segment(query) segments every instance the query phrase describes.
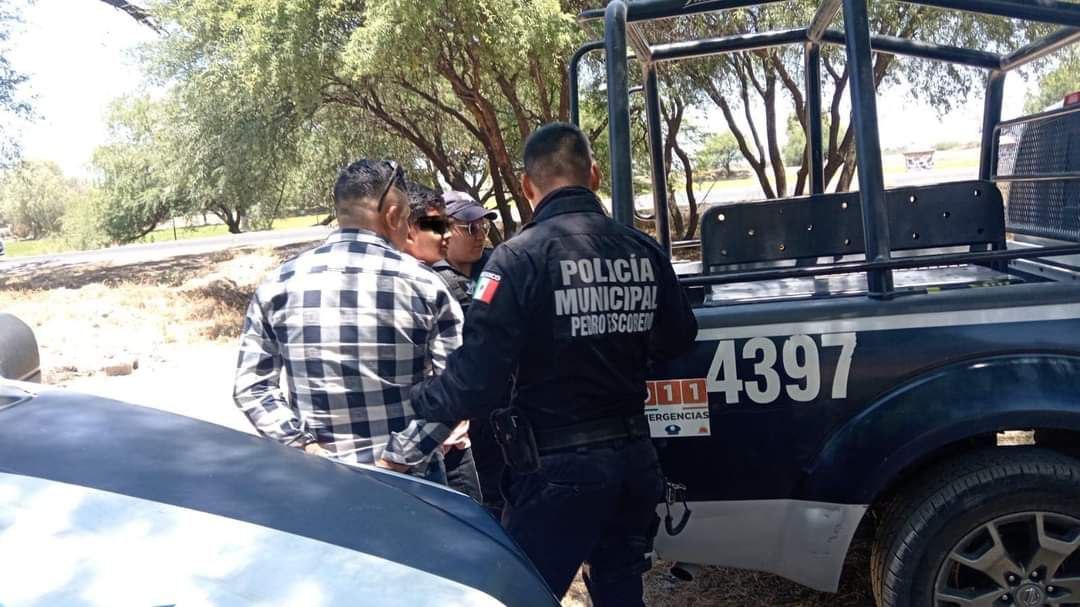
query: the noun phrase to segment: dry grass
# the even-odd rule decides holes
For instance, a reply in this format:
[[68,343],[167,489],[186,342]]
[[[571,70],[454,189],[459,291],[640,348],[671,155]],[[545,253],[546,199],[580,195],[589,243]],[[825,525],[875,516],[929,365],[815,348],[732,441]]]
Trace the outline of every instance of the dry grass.
[[307,244],[271,249],[245,249],[181,257],[167,261],[118,266],[88,265],[44,270],[30,267],[0,278],[0,300],[5,311],[15,314],[33,327],[41,349],[45,381],[59,384],[72,377],[92,374],[115,362],[148,362],[168,360],[171,350],[188,344],[237,339],[250,295],[266,273],[284,260],[311,245]]
[[[839,592],[835,594],[817,592],[774,575],[714,567],[705,567],[703,573],[690,582],[680,581],[669,574],[670,563],[660,562],[645,577],[645,603],[652,607],[874,607],[867,573],[869,568],[869,544],[858,540],[854,544],[842,578]],[[562,602],[562,607],[587,607],[591,605],[584,585],[579,576]]]

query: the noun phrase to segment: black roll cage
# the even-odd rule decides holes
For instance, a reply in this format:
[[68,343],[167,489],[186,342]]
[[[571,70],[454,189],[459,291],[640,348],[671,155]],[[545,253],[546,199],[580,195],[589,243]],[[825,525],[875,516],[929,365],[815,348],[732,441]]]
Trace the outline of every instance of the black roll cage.
[[[932,258],[891,258],[872,60],[873,51],[930,59],[988,70],[978,179],[999,181],[1080,180],[1080,171],[1048,175],[996,175],[998,136],[1003,128],[1080,111],[1080,105],[1001,122],[1004,83],[1007,73],[1080,40],[1080,5],[1051,0],[902,0],[908,3],[1062,25],[1056,32],[1003,56],[988,52],[870,34],[866,0],[822,0],[811,23],[805,28],[650,45],[638,26],[641,22],[763,5],[782,0],[610,0],[605,8],[585,10],[578,16],[581,22],[604,19],[604,38],[581,45],[569,61],[570,119],[579,124],[579,63],[589,52],[604,49],[606,66],[612,207],[614,219],[632,226],[635,217],[632,187],[627,43],[632,47],[643,73],[657,241],[667,252],[689,243],[672,243],[668,223],[667,179],[663,168],[661,122],[656,66],[663,62],[797,44],[804,45],[811,196],[825,193],[822,149],[820,51],[823,44],[845,46],[850,82],[866,260],[862,263],[769,270],[735,274],[705,276],[683,280],[694,285],[866,271],[869,296],[884,299],[893,295],[892,271],[928,262]],[[1022,258],[1042,258],[1078,253],[1079,244],[1022,251],[986,251],[931,256],[936,264],[981,263]],[[828,26],[843,9],[844,31],[831,30]]]

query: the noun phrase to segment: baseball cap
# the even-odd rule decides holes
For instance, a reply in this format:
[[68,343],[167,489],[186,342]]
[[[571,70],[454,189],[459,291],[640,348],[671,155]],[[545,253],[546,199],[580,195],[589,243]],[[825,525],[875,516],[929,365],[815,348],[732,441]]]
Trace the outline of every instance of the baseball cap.
[[494,210],[489,210],[484,207],[467,193],[455,191],[451,191],[443,193],[443,199],[446,204],[446,213],[448,217],[459,221],[468,222],[476,221],[482,218],[493,220],[499,216]]

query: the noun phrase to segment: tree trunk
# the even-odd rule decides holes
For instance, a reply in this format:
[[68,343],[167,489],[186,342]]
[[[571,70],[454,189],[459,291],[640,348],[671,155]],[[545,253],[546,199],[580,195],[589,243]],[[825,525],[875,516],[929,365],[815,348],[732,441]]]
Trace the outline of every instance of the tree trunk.
[[675,154],[679,157],[684,169],[686,194],[688,203],[689,212],[686,225],[685,230],[681,231],[681,240],[688,240],[693,239],[697,231],[699,218],[698,209],[694,187],[693,174],[693,168],[688,154],[676,143],[674,150]]

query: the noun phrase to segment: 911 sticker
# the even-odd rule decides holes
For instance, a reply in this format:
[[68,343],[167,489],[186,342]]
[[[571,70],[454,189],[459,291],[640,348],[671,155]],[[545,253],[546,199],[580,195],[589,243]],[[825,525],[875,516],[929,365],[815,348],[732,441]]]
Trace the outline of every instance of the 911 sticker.
[[645,403],[645,414],[649,422],[651,436],[658,438],[663,437],[702,437],[711,435],[707,387],[705,378],[647,381],[648,397]]
[[[784,396],[795,402],[810,402],[816,400],[822,392],[822,383],[821,364],[822,350],[829,348],[840,348],[830,387],[825,388],[832,399],[847,399],[849,374],[857,343],[856,333],[831,333],[817,336],[795,335],[786,338],[778,352],[777,342],[767,337],[755,337],[745,341],[739,350],[734,339],[719,341],[710,367],[706,383],[708,392],[722,394],[727,405],[739,403],[743,394],[754,403],[762,405],[774,403]],[[752,371],[740,378],[740,369]],[[790,381],[782,381],[780,370]]]

